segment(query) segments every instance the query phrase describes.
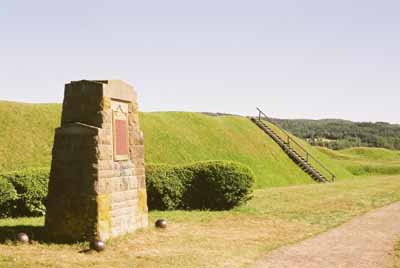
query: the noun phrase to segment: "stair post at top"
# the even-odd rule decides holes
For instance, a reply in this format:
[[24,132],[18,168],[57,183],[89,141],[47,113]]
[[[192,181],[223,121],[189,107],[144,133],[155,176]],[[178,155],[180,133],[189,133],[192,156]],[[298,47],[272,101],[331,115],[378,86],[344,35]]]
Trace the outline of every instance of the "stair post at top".
[[[334,182],[336,178],[334,174],[322,163],[318,160],[304,148],[295,139],[291,140],[292,139],[288,133],[277,124],[272,121],[263,111],[258,108],[257,109],[259,113],[258,117],[252,117],[251,120],[257,125],[277,143],[281,146],[281,147],[297,165],[308,170],[308,174],[315,180],[321,182]],[[317,169],[312,166],[309,161],[312,157],[314,163],[326,171],[332,176],[331,180],[328,179],[323,175],[319,173],[314,173]],[[274,125],[284,134],[284,137],[280,137],[274,130],[265,123],[261,121],[262,116],[264,116],[265,120],[272,123]],[[296,147],[292,147],[290,143],[295,143]],[[297,147],[299,147],[302,153],[299,152],[298,149],[294,149]],[[303,151],[305,154],[305,160],[303,157]],[[304,159],[307,163],[304,167]],[[284,141],[287,140],[287,142]]]

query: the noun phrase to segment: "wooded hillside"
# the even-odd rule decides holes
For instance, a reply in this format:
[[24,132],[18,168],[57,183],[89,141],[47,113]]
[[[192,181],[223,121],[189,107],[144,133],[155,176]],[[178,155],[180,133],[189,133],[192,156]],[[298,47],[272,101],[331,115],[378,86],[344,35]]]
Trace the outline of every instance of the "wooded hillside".
[[299,119],[294,120],[280,119],[274,119],[281,126],[297,136],[306,140],[313,145],[323,146],[328,148],[336,150],[353,147],[378,147],[397,150],[400,150],[400,125],[381,122],[371,123],[373,122],[353,122],[344,120],[332,119],[317,120]]

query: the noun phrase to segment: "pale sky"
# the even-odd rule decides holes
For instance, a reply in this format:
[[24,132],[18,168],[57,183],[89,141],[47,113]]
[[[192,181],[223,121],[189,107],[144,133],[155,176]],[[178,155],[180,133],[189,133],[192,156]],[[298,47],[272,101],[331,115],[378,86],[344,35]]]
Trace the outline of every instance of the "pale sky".
[[0,100],[35,102],[62,102],[64,84],[72,80],[91,79],[122,79],[134,85],[139,94],[141,111],[163,111],[168,110],[222,112],[249,115],[254,114],[256,105],[263,108],[268,115],[281,118],[339,118],[360,121],[379,121],[400,122],[400,0],[294,0],[264,1],[248,0],[157,1],[83,0],[56,1],[2,0],[0,9]]

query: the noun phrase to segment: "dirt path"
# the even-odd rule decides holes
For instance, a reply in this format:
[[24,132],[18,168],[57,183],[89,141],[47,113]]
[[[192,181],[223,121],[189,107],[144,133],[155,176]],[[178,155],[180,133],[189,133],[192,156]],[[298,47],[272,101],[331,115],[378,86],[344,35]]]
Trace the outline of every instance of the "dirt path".
[[394,259],[394,245],[396,240],[400,238],[400,202],[398,202],[356,218],[349,222],[337,228],[297,244],[290,246],[278,249],[256,263],[255,267],[276,268],[349,268],[379,268],[392,267]]

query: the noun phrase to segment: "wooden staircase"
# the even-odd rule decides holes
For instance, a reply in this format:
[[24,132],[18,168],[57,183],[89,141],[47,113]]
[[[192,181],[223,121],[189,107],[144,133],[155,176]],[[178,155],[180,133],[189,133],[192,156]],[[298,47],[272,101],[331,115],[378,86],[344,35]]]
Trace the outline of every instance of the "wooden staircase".
[[[293,139],[286,131],[281,128],[276,124],[258,108],[257,109],[259,113],[258,117],[250,117],[250,120],[256,124],[260,128],[273,139],[294,162],[314,180],[318,182],[324,183],[329,182],[334,182],[336,178],[334,174],[322,163],[314,157],[302,146]],[[281,134],[280,135],[267,125],[265,121],[267,121],[275,125]],[[315,167],[318,166],[319,170]]]

